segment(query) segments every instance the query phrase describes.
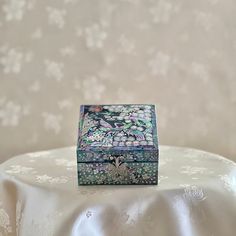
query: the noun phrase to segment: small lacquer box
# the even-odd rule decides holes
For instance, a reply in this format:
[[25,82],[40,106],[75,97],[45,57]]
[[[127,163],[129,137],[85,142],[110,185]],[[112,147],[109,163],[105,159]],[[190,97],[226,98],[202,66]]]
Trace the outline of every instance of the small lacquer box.
[[149,185],[158,183],[158,155],[159,157],[156,118],[155,106],[147,104],[126,104],[122,105],[82,105],[80,112],[79,133],[77,151],[78,175],[78,185],[131,185],[136,184]]

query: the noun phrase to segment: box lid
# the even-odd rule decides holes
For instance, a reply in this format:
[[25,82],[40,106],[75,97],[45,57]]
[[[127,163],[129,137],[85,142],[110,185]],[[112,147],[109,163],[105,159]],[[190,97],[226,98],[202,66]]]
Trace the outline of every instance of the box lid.
[[107,159],[109,155],[123,155],[127,161],[157,161],[158,157],[158,143],[156,118],[155,105],[145,104],[124,104],[120,105],[81,105],[80,112],[79,133],[78,137],[77,154],[78,162],[103,161]]

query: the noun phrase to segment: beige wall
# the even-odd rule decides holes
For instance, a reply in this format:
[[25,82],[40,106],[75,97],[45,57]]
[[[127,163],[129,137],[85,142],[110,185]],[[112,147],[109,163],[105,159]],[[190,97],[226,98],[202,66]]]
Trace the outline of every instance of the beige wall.
[[200,0],[196,1],[182,0],[151,0],[147,1],[135,0],[62,0],[58,1],[16,0],[0,1],[0,162],[20,153],[76,144],[79,105],[85,103],[154,103],[158,106],[160,143],[193,147],[217,153],[236,160],[235,142],[236,138],[236,21],[236,2],[232,0]]

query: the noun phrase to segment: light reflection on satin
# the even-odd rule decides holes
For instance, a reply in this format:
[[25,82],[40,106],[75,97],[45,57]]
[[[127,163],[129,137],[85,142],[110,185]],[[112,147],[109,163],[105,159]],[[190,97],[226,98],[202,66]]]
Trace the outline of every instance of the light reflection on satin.
[[192,225],[190,220],[191,216],[190,214],[188,205],[184,202],[182,198],[176,197],[174,200],[173,205],[173,209],[174,207],[173,213],[177,222],[177,225],[179,225],[177,235],[186,236],[194,235],[194,231],[192,229]]
[[[72,232],[72,236],[77,236],[79,235],[84,236],[88,236],[92,235],[97,236],[103,236],[104,234],[103,229],[102,231],[101,223],[100,219],[104,211],[105,211],[103,207],[102,206],[98,206],[96,207],[90,208],[80,213],[75,221],[73,225]],[[93,212],[97,212],[90,219],[90,217],[87,212],[91,212],[91,215]]]

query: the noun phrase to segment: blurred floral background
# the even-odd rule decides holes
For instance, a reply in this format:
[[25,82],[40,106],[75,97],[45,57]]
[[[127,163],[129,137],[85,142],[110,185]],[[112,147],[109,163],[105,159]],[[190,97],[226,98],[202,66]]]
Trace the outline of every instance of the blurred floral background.
[[197,148],[220,154],[236,161],[235,140],[236,136],[236,2],[232,0],[200,0],[196,1],[182,0],[98,0],[50,0],[46,1],[32,0],[0,0],[0,162],[20,153],[67,146],[76,144],[78,118],[80,104],[107,103],[155,103],[158,110],[160,143],[165,144]]

